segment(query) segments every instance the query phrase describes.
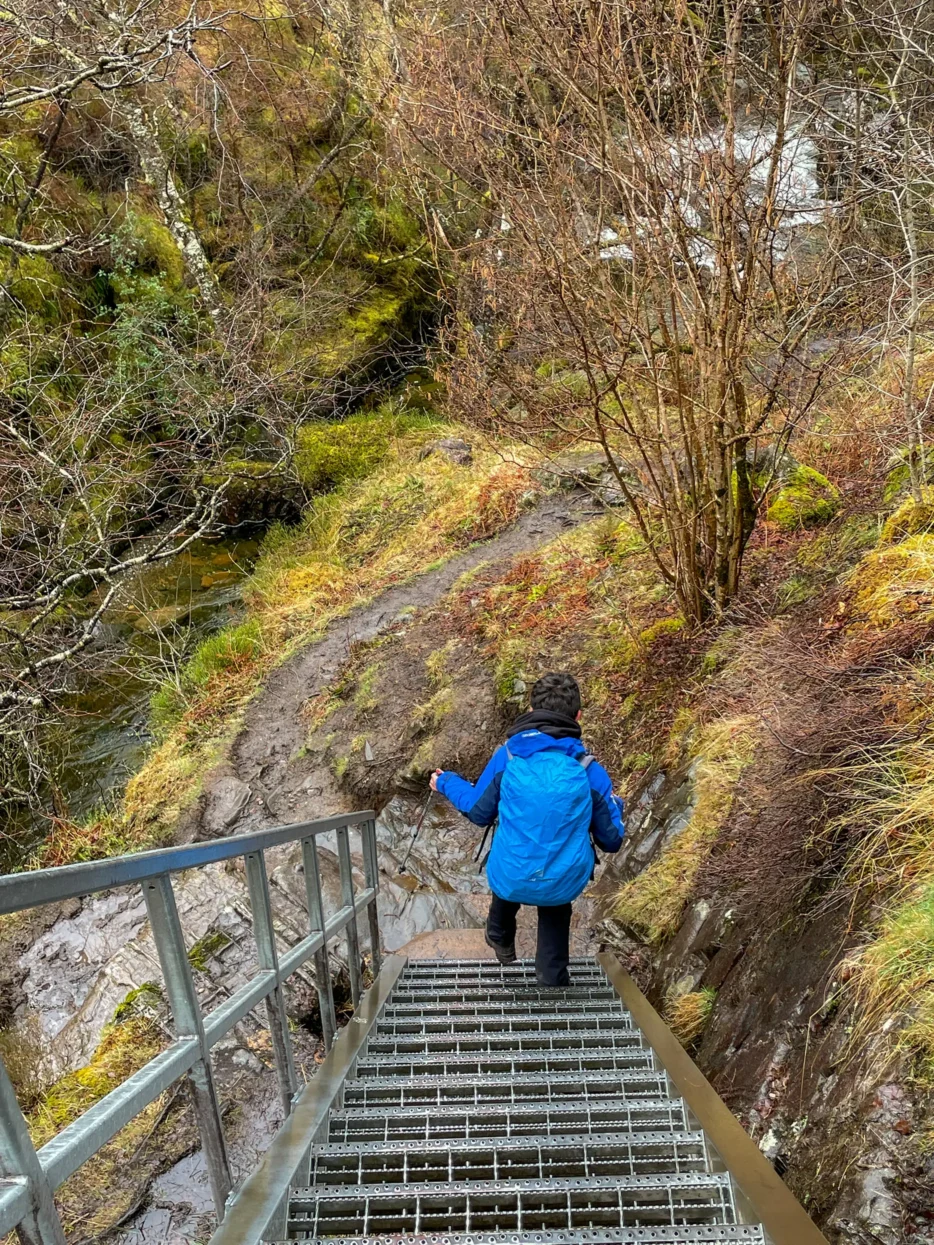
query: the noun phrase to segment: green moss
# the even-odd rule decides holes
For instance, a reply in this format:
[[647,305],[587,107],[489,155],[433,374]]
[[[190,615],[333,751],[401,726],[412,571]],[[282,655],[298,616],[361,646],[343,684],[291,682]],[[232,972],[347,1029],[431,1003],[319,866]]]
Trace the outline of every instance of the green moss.
[[416,707],[413,714],[412,723],[415,729],[419,731],[436,731],[445,719],[453,712],[455,704],[453,687],[444,686],[434,693],[428,701]]
[[174,238],[166,225],[154,217],[139,211],[133,211],[127,216],[127,242],[134,252],[133,258],[134,266],[144,273],[161,274],[171,286],[181,286],[185,279],[184,261]]
[[642,631],[639,637],[642,644],[647,648],[652,646],[654,642],[663,637],[677,634],[684,629],[684,620],[680,617],[668,617],[659,620]]
[[379,703],[375,693],[375,687],[380,668],[380,662],[374,662],[367,666],[359,677],[354,697],[354,704],[357,710],[364,714],[376,709]]
[[136,1016],[105,1028],[100,1042],[88,1064],[62,1077],[50,1088],[37,1108],[30,1123],[34,1141],[41,1145],[76,1119],[160,1051],[163,1045],[161,1035],[154,1021],[147,1017]]
[[194,943],[188,952],[189,962],[193,968],[201,972],[207,972],[210,960],[216,957],[233,940],[225,933],[218,930],[209,931],[200,939]]
[[[911,451],[907,446],[900,449],[889,462],[895,462],[886,477],[882,498],[884,505],[891,505],[909,491],[911,483],[911,473],[908,459]],[[927,453],[923,472],[925,484],[934,484],[934,458]]]
[[337,780],[341,781],[346,773],[350,763],[350,755],[343,755],[336,758],[332,765],[332,770]]
[[722,720],[701,731],[692,749],[695,763],[695,801],[688,823],[658,857],[637,877],[620,889],[615,912],[622,922],[657,946],[676,932],[699,869],[711,850],[731,810],[736,786],[743,771],[753,757],[757,735],[757,720],[749,717]]
[[526,676],[525,664],[527,657],[525,646],[521,641],[506,640],[498,650],[494,672],[494,686],[497,702],[501,704],[516,700],[524,695],[528,680]]
[[324,374],[335,374],[378,347],[385,345],[403,329],[410,306],[409,297],[389,287],[377,287],[372,288],[361,302],[345,315],[340,325],[321,345],[318,357],[318,366]]
[[113,1024],[119,1024],[139,1015],[142,1007],[144,1012],[158,1010],[164,1002],[162,987],[156,981],[146,981],[129,992],[114,1011]]
[[922,501],[919,503],[910,498],[903,502],[885,522],[882,529],[880,544],[893,544],[909,536],[930,532],[934,527],[934,489],[925,488],[922,495]]
[[450,683],[451,676],[449,667],[451,658],[459,646],[459,640],[450,638],[445,645],[429,654],[425,661],[426,672],[430,686],[436,689],[446,686]]
[[342,483],[367,477],[387,459],[397,439],[420,429],[427,433],[433,426],[430,417],[421,412],[397,410],[391,403],[374,412],[353,416],[343,421],[307,425],[298,431],[294,465],[300,480],[310,490],[319,491]]
[[794,531],[828,522],[838,512],[841,500],[840,492],[827,478],[811,468],[799,465],[790,474],[784,487],[780,489],[768,510],[768,519],[785,531]]

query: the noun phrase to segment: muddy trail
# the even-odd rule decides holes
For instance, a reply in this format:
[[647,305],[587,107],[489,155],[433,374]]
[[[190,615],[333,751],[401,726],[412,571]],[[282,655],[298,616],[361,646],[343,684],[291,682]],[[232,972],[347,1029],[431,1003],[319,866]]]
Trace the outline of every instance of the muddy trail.
[[[331,624],[323,638],[300,651],[274,672],[249,708],[229,758],[208,780],[185,837],[238,833],[272,824],[311,819],[359,806],[359,799],[335,778],[334,763],[303,749],[309,733],[307,705],[333,685],[358,649],[411,623],[419,613],[438,605],[460,577],[482,565],[500,563],[534,551],[582,521],[601,513],[586,494],[571,493],[549,498],[500,535],[450,559],[437,568],[393,588]],[[395,706],[389,698],[382,708],[384,719],[372,734],[385,738],[392,752],[367,749],[367,764],[380,774],[376,793],[378,811],[392,794],[399,770],[392,769],[393,761],[406,761],[395,720],[403,710],[403,697]]]

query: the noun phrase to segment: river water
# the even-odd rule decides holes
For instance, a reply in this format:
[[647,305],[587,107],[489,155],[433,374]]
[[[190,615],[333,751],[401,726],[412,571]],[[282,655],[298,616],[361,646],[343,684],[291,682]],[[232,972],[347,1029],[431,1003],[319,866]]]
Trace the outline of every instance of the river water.
[[[139,767],[152,738],[149,729],[149,700],[161,681],[188,656],[201,641],[242,617],[242,586],[256,559],[258,539],[231,538],[197,542],[170,561],[145,568],[125,586],[121,601],[96,636],[84,688],[63,705],[52,751],[61,801],[69,817],[80,820],[111,799]],[[9,837],[0,840],[0,870],[10,870],[23,862],[47,834],[48,820],[40,815],[23,816]]]

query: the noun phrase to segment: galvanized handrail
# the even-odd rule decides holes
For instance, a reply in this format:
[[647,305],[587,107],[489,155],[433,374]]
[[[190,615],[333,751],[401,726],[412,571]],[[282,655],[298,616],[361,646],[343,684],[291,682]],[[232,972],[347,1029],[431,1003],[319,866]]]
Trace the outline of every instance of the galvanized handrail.
[[[366,909],[374,974],[380,971],[380,946],[377,910],[378,872],[374,813],[369,810],[221,839],[0,878],[0,915],[130,884],[141,885],[176,1031],[175,1041],[36,1152],[5,1068],[0,1060],[0,1238],[14,1228],[28,1245],[64,1245],[64,1232],[54,1204],[54,1190],[177,1079],[187,1075],[217,1214],[221,1221],[233,1185],[211,1063],[210,1048],[260,1002],[265,1002],[281,1098],[286,1115],[292,1111],[297,1085],[282,983],[313,956],[325,1045],[330,1051],[337,1029],[327,945],[333,936],[345,930],[353,1005],[360,1001],[360,959],[357,918]],[[244,859],[259,971],[212,1012],[202,1014],[175,901],[171,874],[234,858]],[[310,933],[281,956],[277,950],[264,852],[296,840],[301,843]],[[336,831],[342,907],[325,919],[316,838]],[[355,896],[348,829],[360,826],[365,889]]]

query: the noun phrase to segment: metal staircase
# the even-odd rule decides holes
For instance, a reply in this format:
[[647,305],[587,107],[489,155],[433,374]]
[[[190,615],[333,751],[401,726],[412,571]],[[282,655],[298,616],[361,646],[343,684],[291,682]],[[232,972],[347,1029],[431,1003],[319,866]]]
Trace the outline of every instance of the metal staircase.
[[[601,965],[594,960],[572,961],[572,987],[555,991],[538,987],[529,961],[504,968],[492,961],[428,961],[409,963],[398,975],[356,1059],[355,1070],[307,1154],[307,1181],[290,1192],[286,1224],[289,1241],[401,1241],[485,1245],[502,1242],[579,1243],[613,1242],[698,1243],[769,1241],[760,1223],[750,1221],[749,1207]],[[816,1240],[823,1240],[801,1211]]]
[[[377,908],[379,873],[374,814],[362,812],[209,841],[0,878],[0,915],[121,887],[141,890],[176,1032],[164,1049],[36,1150],[8,1075],[0,1061],[0,1240],[15,1229],[24,1245],[67,1245],[54,1193],[131,1120],[181,1078],[187,1078],[219,1224],[210,1245],[250,1245],[290,1241],[408,1245],[724,1245],[739,1241],[791,1245],[828,1243],[616,959],[610,954],[573,962],[570,988],[541,989],[528,962],[502,968],[492,960],[414,961],[381,954]],[[200,998],[172,885],[179,872],[221,866],[241,869],[255,936],[255,967],[224,1001]],[[211,1049],[263,1004],[285,1118],[264,1156],[242,1184],[234,1188]],[[313,959],[328,1056],[302,1087],[293,1059],[285,987]],[[293,943],[283,940],[276,923],[266,857],[290,846],[298,849],[307,897],[308,932]],[[336,936],[345,939],[354,1015],[337,1036],[329,955]],[[325,911],[319,856],[324,851],[338,874],[340,908]],[[363,994],[358,919],[366,913],[374,982]],[[358,850],[363,890],[355,889],[353,850]]]

